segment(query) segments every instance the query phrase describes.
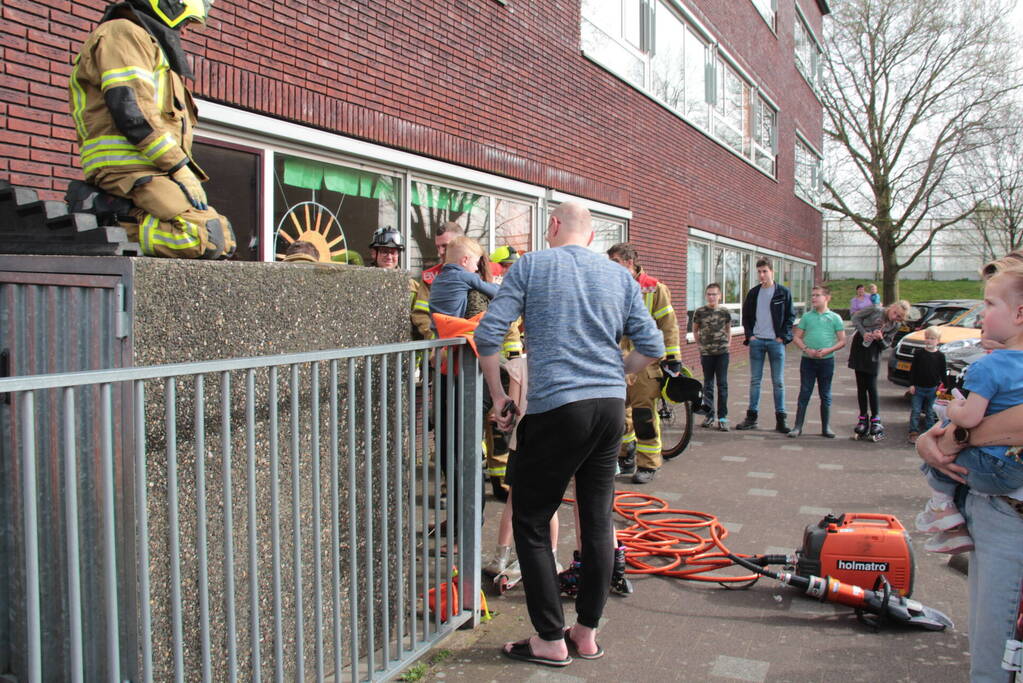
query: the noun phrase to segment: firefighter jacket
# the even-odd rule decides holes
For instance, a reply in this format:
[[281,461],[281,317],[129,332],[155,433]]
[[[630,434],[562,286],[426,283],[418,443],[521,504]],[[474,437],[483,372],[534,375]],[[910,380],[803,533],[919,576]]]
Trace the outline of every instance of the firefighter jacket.
[[[678,322],[671,303],[671,295],[669,289],[664,284],[640,271],[638,281],[645,305],[663,335],[665,347],[665,359],[672,360],[681,360]],[[622,339],[622,347],[625,352],[631,351],[633,347],[628,337]]]
[[[413,297],[412,310],[410,315],[414,332],[424,339],[434,339],[437,335],[432,328],[429,301],[430,289],[434,280],[443,268],[443,264],[439,264],[422,272],[422,279]],[[521,337],[519,320],[512,325],[505,337],[502,347],[502,352],[505,357],[513,357],[522,354],[523,348]]]
[[86,179],[92,182],[107,168],[121,173],[137,171],[140,177],[161,173],[170,173],[187,164],[201,181],[208,177],[191,159],[193,130],[197,120],[197,109],[179,74],[172,70],[162,47],[146,29],[126,17],[102,22],[87,39],[75,61],[70,80],[70,107],[79,143],[80,160]]

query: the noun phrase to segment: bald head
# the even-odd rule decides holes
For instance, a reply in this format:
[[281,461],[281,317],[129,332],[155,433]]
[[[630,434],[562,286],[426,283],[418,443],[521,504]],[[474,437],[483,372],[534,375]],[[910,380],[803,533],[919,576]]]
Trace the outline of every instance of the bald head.
[[548,229],[548,241],[552,247],[564,246],[570,244],[586,246],[592,241],[593,235],[592,220],[589,210],[579,202],[570,201],[559,205],[551,214]]

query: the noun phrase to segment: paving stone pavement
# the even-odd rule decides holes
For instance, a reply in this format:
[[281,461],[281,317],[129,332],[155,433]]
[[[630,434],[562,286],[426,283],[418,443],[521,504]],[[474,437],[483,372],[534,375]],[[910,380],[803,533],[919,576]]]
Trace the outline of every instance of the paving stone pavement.
[[[430,679],[448,681],[747,681],[760,682],[805,681],[963,681],[968,679],[967,602],[966,576],[949,566],[948,557],[923,551],[924,536],[910,532],[917,567],[913,597],[950,615],[957,627],[941,633],[896,629],[875,632],[858,622],[851,609],[812,600],[765,578],[748,590],[724,590],[719,585],[648,576],[632,576],[636,591],[631,597],[610,597],[598,638],[608,655],[597,661],[578,660],[561,670],[511,661],[499,654],[500,645],[532,633],[521,586],[502,596],[490,595],[489,602],[497,617],[473,631],[459,631],[439,646],[451,651],[450,657],[430,670]],[[804,436],[794,440],[774,432],[769,377],[764,376],[761,431],[721,433],[696,427],[693,444],[678,458],[665,464],[651,484],[640,487],[621,477],[619,490],[643,490],[670,500],[673,506],[717,514],[731,532],[725,544],[739,553],[790,552],[801,544],[803,529],[829,512],[884,512],[894,514],[908,527],[928,496],[913,449],[906,441],[909,405],[900,388],[879,377],[882,413],[890,438],[877,444],[849,439],[857,412],[852,372],[845,367],[846,352],[838,352],[832,427],[840,437],[830,441],[819,436],[818,402],[811,403]],[[730,409],[733,425],[743,418],[748,395],[748,363],[736,361],[730,372]],[[562,507],[559,559],[567,564],[575,540],[571,509]],[[795,414],[799,356],[791,346],[786,371],[786,407]],[[488,504],[483,549],[488,552],[493,548],[501,504]],[[567,598],[563,603],[569,625],[575,619],[572,604]]]

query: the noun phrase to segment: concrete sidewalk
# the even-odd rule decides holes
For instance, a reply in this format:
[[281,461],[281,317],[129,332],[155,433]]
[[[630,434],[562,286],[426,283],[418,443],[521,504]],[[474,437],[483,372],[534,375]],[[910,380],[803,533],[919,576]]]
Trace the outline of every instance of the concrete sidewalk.
[[[914,598],[949,615],[957,628],[941,633],[895,629],[872,632],[845,607],[819,603],[766,579],[747,590],[725,590],[714,584],[634,575],[635,595],[609,598],[599,638],[608,655],[597,661],[578,660],[562,670],[515,662],[500,655],[500,646],[532,633],[521,586],[503,596],[489,595],[490,607],[498,616],[475,631],[458,632],[441,645],[452,652],[444,661],[432,667],[428,677],[439,680],[482,681],[861,681],[962,681],[968,679],[966,576],[948,566],[949,557],[923,551],[924,536],[912,532],[912,521],[928,496],[914,449],[906,442],[909,405],[900,388],[879,377],[883,417],[890,437],[881,443],[855,442],[849,438],[858,413],[852,372],[845,367],[847,351],[838,352],[832,424],[839,437],[831,441],[819,437],[818,402],[814,397],[803,438],[791,439],[774,432],[770,381],[765,375],[761,430],[723,433],[696,427],[692,444],[680,457],[666,464],[651,484],[639,487],[622,477],[619,490],[640,490],[664,498],[673,506],[717,515],[731,532],[725,544],[739,553],[790,552],[801,544],[803,529],[829,512],[884,512],[896,515],[910,531],[916,562]],[[748,363],[735,364],[730,374],[730,416],[733,426],[743,418],[748,396]],[[786,371],[787,405],[792,418],[798,387],[798,354],[791,345]],[[559,512],[562,526],[561,563],[568,563],[575,538],[571,509]],[[492,550],[501,504],[488,505],[483,550]],[[575,621],[572,602],[564,602],[567,624]]]

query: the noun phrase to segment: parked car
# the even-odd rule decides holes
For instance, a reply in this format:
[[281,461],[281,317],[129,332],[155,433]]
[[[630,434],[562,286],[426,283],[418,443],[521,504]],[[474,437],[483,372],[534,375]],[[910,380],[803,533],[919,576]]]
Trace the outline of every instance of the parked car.
[[897,332],[894,340],[896,344],[906,335],[928,326],[947,324],[978,304],[981,300],[971,299],[955,299],[953,300],[933,300],[912,304],[910,313]]
[[[948,353],[979,345],[981,338],[981,317],[984,307],[982,302],[978,302],[950,322],[939,326],[941,333],[939,348],[948,357]],[[888,380],[900,386],[910,386],[910,371],[915,350],[924,346],[924,329],[918,329],[904,337],[898,343],[889,357],[888,370]]]

